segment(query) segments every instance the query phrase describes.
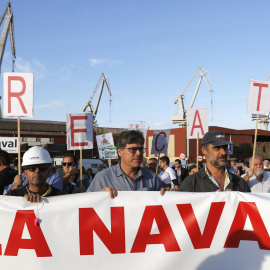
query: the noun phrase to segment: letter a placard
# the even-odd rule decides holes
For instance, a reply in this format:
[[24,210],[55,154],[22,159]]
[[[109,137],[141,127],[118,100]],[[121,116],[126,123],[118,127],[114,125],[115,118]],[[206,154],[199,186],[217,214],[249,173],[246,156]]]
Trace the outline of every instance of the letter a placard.
[[187,125],[187,138],[190,139],[196,139],[197,137],[197,131],[199,135],[199,138],[202,138],[207,131],[208,133],[208,108],[189,108],[186,113]]
[[93,117],[91,113],[82,113],[78,114],[67,114],[66,117],[67,139],[67,150],[76,150],[89,149],[93,149]]
[[265,115],[269,114],[270,110],[270,82],[268,81],[264,81],[250,80],[249,92],[248,101],[247,112],[253,114],[261,114]]
[[4,116],[9,117],[28,117],[33,118],[33,73],[16,73],[12,72],[12,73],[5,72],[3,76],[4,88],[3,95],[4,93]]

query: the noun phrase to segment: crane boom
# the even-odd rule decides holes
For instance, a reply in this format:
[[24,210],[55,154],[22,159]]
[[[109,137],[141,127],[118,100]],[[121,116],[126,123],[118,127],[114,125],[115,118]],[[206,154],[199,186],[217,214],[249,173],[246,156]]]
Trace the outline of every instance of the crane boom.
[[[94,125],[95,124],[97,124],[96,117],[98,110],[100,101],[103,91],[103,90],[105,83],[111,98],[112,96],[110,89],[109,78],[102,73],[90,99],[85,105],[83,109],[84,113],[88,107],[88,112],[93,114]],[[95,107],[93,107],[92,102],[92,100],[100,84],[101,82],[101,86],[100,86],[98,95]],[[110,97],[110,101],[111,103],[111,99]]]
[[[0,19],[0,27],[5,17],[6,15],[6,17],[3,28],[1,33],[0,40],[0,70],[1,72],[1,68],[3,57],[4,52],[7,38],[8,34],[9,31],[10,35],[10,39],[11,43],[12,55],[16,58],[15,43],[14,34],[14,30],[13,13],[12,11],[10,2],[8,1],[7,5]],[[2,118],[1,104],[0,107],[0,118]],[[13,62],[13,67],[14,65],[14,60]],[[0,98],[1,100],[1,96]]]
[[8,32],[9,30],[11,43],[12,53],[15,59],[16,57],[15,45],[14,34],[14,30],[13,13],[12,11],[10,2],[8,2],[6,7],[1,17],[0,21],[0,25],[1,25],[6,14],[6,17],[2,31],[0,39],[0,66],[1,68],[3,57],[4,51],[8,34]]
[[184,94],[187,89],[197,74],[199,71],[200,73],[200,77],[199,79],[194,93],[189,108],[192,108],[194,104],[200,86],[203,78],[210,90],[210,92],[214,92],[211,86],[210,79],[208,81],[205,76],[208,72],[209,73],[208,71],[204,70],[200,67],[198,67],[196,71],[181,94],[179,94],[173,102],[175,104],[177,104],[178,101],[179,107],[179,114],[177,115],[173,115],[172,118],[172,122],[175,123],[180,123],[178,124],[182,127],[185,127],[186,125],[186,111],[184,105]]

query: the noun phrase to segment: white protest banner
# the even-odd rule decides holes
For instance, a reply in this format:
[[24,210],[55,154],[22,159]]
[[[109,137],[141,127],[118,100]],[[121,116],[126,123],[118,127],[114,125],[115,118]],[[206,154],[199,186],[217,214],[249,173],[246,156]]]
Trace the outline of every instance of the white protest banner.
[[[270,222],[269,210],[270,194],[260,193],[220,192],[202,193],[168,192],[162,197],[159,192],[138,191],[134,192],[121,192],[112,200],[107,192],[98,192],[75,194],[43,198],[39,204],[26,202],[25,198],[1,196],[0,205],[0,252],[1,268],[5,270],[21,269],[26,270],[41,270],[108,269],[114,270],[125,269],[153,269],[157,270],[172,269],[186,269],[190,270],[217,269],[221,270],[236,269],[257,269],[268,270],[270,266],[270,240],[269,236]],[[40,226],[35,226],[34,220],[38,215]]]
[[208,133],[208,108],[188,108],[186,113],[187,125],[187,138],[190,139],[196,139],[197,137],[197,131],[199,134],[199,138],[202,138],[207,131]]
[[266,115],[269,114],[270,110],[270,82],[268,81],[264,81],[250,80],[249,91],[248,101],[247,112],[253,114],[262,114]]
[[152,154],[167,153],[168,144],[169,144],[170,131],[172,131],[169,129],[165,129],[167,130],[155,130],[154,132],[152,144],[151,153]]
[[17,73],[11,72],[13,73],[4,72],[3,78],[4,86],[4,96],[3,100],[4,106],[4,116],[9,117],[33,117],[33,73]]
[[0,149],[5,151],[9,153],[18,153],[18,138],[16,137],[0,137]]
[[106,134],[97,135],[96,138],[97,144],[99,151],[99,157],[101,158],[103,157],[103,153],[101,149],[104,148],[108,147],[112,147],[114,146],[114,142],[112,133],[104,133]]
[[67,114],[66,117],[67,139],[67,149],[70,150],[92,149],[93,149],[93,117],[91,113],[81,113],[79,114]]

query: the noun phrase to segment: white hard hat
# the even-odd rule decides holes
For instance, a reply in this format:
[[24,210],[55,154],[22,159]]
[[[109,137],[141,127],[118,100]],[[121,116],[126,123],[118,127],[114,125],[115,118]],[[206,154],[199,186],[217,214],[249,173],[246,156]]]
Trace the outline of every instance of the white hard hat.
[[46,149],[43,148],[38,146],[35,146],[31,148],[24,153],[23,158],[22,166],[34,165],[41,164],[51,164],[52,162],[49,153]]

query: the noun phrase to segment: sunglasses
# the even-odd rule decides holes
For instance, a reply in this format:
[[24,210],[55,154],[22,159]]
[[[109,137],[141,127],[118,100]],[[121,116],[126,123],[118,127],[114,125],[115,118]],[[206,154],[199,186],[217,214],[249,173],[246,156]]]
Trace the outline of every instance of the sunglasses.
[[73,165],[73,163],[71,162],[65,163],[67,162],[62,162],[62,166],[65,167],[67,165],[69,167]]
[[35,172],[37,168],[38,168],[40,172],[44,172],[49,169],[48,168],[48,167],[43,165],[37,166],[38,165],[34,166],[30,166],[26,167],[26,169],[32,172]]

